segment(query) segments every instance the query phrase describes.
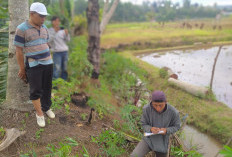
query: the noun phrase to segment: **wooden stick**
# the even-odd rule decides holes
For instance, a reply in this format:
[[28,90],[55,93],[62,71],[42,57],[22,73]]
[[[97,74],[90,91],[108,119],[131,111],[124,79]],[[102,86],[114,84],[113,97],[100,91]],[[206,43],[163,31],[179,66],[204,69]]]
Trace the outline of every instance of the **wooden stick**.
[[173,134],[174,138],[176,141],[178,145],[182,146],[183,151],[185,152],[189,151],[189,150],[182,141],[176,134]]
[[172,136],[169,137],[169,141],[168,148],[167,157],[170,157],[171,147]]
[[[231,137],[227,142],[225,145],[229,145],[232,140],[232,135]],[[220,151],[218,151],[218,153],[214,156],[217,157],[218,156]]]
[[115,131],[118,132],[122,133],[126,138],[127,136],[127,140],[134,142],[134,141],[139,142],[141,139],[135,137],[124,132],[120,131],[117,130],[112,127],[105,124],[102,125],[109,128],[110,128],[110,129]]
[[222,46],[220,46],[214,61],[212,72],[210,84],[210,90],[212,90],[212,86],[213,82],[215,69],[218,57],[221,51]]

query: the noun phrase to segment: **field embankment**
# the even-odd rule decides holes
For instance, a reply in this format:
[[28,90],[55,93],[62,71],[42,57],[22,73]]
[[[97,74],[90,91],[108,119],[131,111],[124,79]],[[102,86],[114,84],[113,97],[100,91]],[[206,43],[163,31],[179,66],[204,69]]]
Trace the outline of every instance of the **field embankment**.
[[[227,43],[232,41],[232,21],[229,17],[221,20],[220,25],[214,29],[213,26],[214,19],[192,20],[188,21],[192,28],[183,27],[183,23],[187,21],[168,22],[163,27],[157,23],[152,23],[148,22],[144,23],[134,23],[112,24],[108,25],[106,30],[101,39],[101,47],[107,49],[111,48],[115,48],[121,50],[129,49],[138,50],[151,48],[168,47],[188,45],[201,44],[211,44],[219,42],[220,43]],[[201,28],[201,24],[203,27]]]
[[144,69],[149,75],[148,79],[149,83],[148,87],[152,90],[156,89],[165,91],[167,95],[168,101],[174,106],[181,112],[189,115],[187,123],[194,126],[199,129],[199,130],[212,136],[219,141],[224,144],[228,141],[232,134],[232,110],[224,104],[216,101],[203,99],[193,96],[171,85],[164,79],[159,77],[159,69],[151,65],[140,60],[134,56],[132,52],[126,51],[128,52],[121,52],[120,55],[126,58],[130,59],[138,64],[140,68]]

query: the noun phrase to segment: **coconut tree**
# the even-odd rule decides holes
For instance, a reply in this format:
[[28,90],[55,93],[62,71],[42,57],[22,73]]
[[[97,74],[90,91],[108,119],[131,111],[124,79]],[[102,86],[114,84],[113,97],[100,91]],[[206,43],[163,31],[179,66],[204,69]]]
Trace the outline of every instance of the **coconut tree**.
[[16,27],[21,23],[28,19],[29,15],[29,7],[28,0],[8,0],[9,14],[10,19],[9,28],[9,39],[8,60],[8,66],[7,83],[6,100],[3,107],[16,109],[18,110],[27,111],[33,109],[33,105],[30,103],[28,95],[29,95],[28,90],[28,85],[26,84],[21,80],[17,76],[19,68],[17,64],[15,51],[15,47],[13,44],[13,39],[14,41]]

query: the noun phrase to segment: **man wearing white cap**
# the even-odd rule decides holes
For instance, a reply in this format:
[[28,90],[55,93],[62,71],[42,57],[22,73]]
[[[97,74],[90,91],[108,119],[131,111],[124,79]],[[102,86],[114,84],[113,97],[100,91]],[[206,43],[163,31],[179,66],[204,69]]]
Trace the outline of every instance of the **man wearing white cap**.
[[[14,43],[16,47],[16,54],[17,60],[19,67],[19,71],[18,76],[26,82],[29,81],[30,91],[30,99],[32,102],[36,111],[37,124],[41,127],[45,127],[45,121],[43,111],[47,114],[49,118],[55,118],[55,114],[50,110],[51,102],[52,76],[53,74],[53,61],[49,51],[48,42],[48,34],[47,27],[43,24],[48,14],[46,8],[43,3],[35,2],[30,7],[30,16],[29,20],[24,22],[17,27],[16,32]],[[25,64],[24,61],[24,54],[25,56]]]

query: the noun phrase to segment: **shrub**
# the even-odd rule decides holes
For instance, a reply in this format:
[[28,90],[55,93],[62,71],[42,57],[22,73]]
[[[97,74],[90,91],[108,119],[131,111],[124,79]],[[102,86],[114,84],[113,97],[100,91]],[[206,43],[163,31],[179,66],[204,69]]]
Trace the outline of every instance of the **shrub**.
[[112,130],[105,130],[107,131],[103,131],[98,137],[92,137],[92,142],[94,142],[101,146],[102,146],[103,151],[108,155],[106,156],[119,156],[124,153],[125,153],[125,149],[124,149],[126,142],[124,136],[119,133],[116,132]]
[[164,68],[161,68],[159,71],[159,76],[162,78],[166,78],[168,75],[167,69],[166,71]]

